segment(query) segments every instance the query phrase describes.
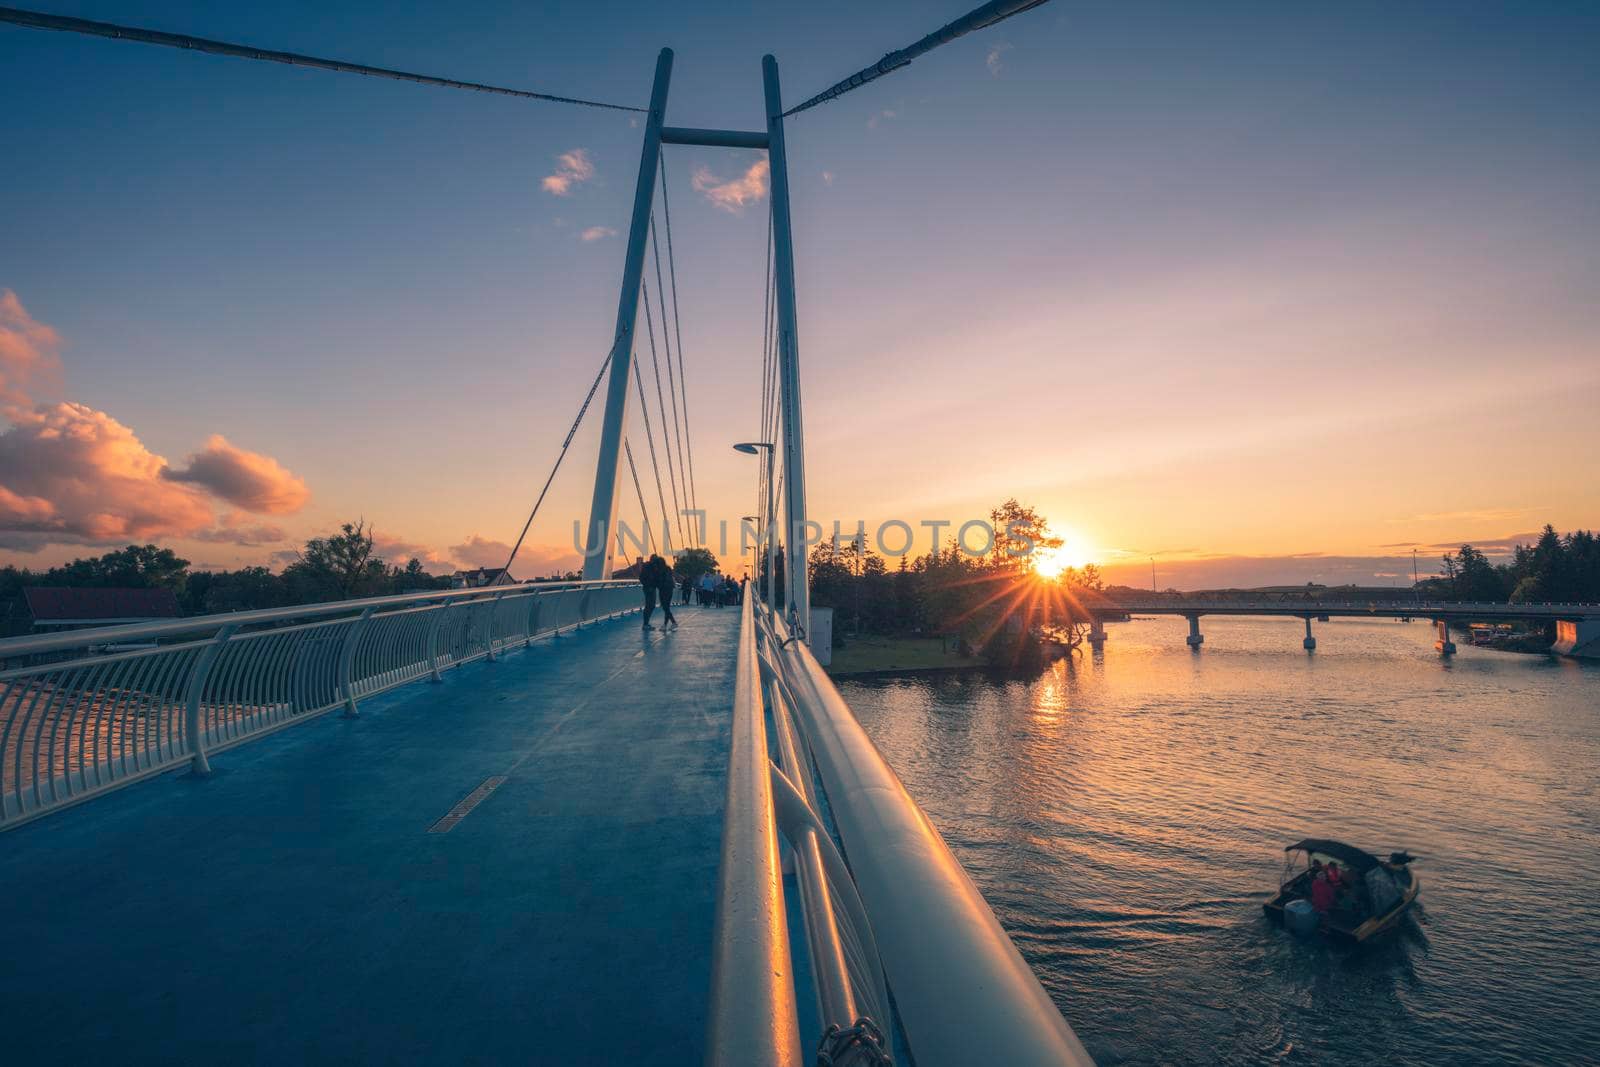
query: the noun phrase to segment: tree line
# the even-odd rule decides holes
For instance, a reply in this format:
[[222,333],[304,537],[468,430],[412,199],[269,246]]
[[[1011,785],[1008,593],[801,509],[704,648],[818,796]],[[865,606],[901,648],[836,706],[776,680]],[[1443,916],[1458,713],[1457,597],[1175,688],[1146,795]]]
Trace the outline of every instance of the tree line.
[[1418,592],[1431,599],[1470,602],[1503,602],[1514,603],[1565,602],[1600,603],[1600,539],[1591,531],[1578,530],[1562,535],[1547,524],[1533,545],[1516,545],[1508,562],[1493,564],[1483,552],[1469,544],[1441,557],[1442,576],[1418,582]]
[[1064,568],[1051,580],[1036,573],[1037,554],[1059,548],[1063,541],[1051,533],[1048,520],[1035,509],[1012,498],[989,512],[994,538],[982,555],[970,554],[952,538],[947,545],[918,556],[901,556],[894,566],[866,546],[864,537],[820,543],[809,554],[812,605],[834,608],[836,641],[860,633],[905,636],[947,636],[998,661],[1024,659],[1040,628],[1067,628],[1087,622],[1084,603],[1099,596],[1104,584],[1097,567]]
[[262,565],[222,571],[190,570],[191,564],[169,549],[150,544],[132,545],[91,558],[79,559],[40,572],[8,565],[0,570],[0,610],[10,630],[27,621],[22,589],[31,586],[93,588],[167,588],[173,591],[184,615],[192,616],[448,588],[452,579],[427,573],[419,559],[411,558],[403,565],[393,565],[376,553],[371,526],[361,520],[343,524],[335,535],[309,539],[293,561],[276,574]]

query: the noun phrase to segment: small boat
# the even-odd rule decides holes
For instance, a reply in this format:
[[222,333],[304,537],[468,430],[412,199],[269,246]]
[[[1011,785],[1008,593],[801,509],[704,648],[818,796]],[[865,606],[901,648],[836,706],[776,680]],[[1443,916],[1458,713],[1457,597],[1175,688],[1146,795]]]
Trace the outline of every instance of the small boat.
[[[1409,866],[1415,859],[1406,852],[1393,852],[1386,861],[1342,842],[1325,839],[1306,839],[1285,847],[1285,863],[1279,892],[1262,906],[1268,918],[1307,932],[1317,930],[1332,939],[1359,944],[1395,926],[1419,895],[1420,882]],[[1336,888],[1313,893],[1313,883],[1325,870],[1334,874],[1341,884]],[[1313,907],[1314,896],[1323,896],[1321,910]]]

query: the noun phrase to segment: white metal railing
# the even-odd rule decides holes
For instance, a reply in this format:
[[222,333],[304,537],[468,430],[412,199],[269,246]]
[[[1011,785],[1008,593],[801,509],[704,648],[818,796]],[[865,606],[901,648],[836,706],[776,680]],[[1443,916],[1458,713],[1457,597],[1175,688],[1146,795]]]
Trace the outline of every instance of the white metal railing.
[[[953,855],[879,754],[804,643],[758,602],[744,605],[725,822],[707,1053],[707,1064],[798,1065],[794,996],[777,840],[780,833],[790,847],[822,1032],[815,1036],[813,1062],[843,1065],[892,1064],[896,1023],[919,1067],[980,1063],[1087,1065],[1091,1060]],[[820,816],[829,811],[838,841]]]
[[189,763],[198,774],[209,773],[207,754],[339,707],[354,716],[360,699],[483,656],[492,659],[502,650],[546,633],[639,608],[638,586],[631,581],[526,584],[432,592],[71,631],[0,641],[0,741],[0,830],[119,786]]

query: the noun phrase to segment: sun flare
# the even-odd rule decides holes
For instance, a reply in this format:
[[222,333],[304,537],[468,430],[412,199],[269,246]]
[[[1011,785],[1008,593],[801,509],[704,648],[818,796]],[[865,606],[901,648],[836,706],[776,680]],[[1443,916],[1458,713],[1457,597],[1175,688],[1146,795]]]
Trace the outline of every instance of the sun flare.
[[1084,538],[1071,531],[1059,531],[1064,543],[1057,548],[1037,550],[1032,557],[1033,569],[1041,578],[1056,579],[1066,567],[1081,568],[1095,559],[1094,547]]

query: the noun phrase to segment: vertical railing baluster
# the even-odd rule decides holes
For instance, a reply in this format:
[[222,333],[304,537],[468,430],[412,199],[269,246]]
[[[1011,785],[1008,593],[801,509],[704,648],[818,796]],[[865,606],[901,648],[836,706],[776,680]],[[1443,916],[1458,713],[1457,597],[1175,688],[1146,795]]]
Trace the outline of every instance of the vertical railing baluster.
[[427,644],[429,677],[431,682],[442,682],[442,677],[439,665],[439,653],[438,642],[441,629],[452,605],[448,601],[436,607],[427,634]]
[[339,692],[345,704],[344,717],[349,718],[357,717],[358,713],[351,678],[357,641],[373,613],[373,608],[368,606],[351,625],[345,637],[339,665]]
[[210,776],[211,772],[204,745],[205,732],[201,726],[203,691],[207,679],[223,648],[237,630],[236,624],[223,627],[199,656],[192,670],[187,688],[185,707],[185,740],[191,759],[191,772],[198,777]]
[[486,610],[487,619],[486,634],[486,649],[488,662],[496,662],[497,658],[495,648],[495,635],[498,624],[498,611],[500,602],[504,595],[503,593],[495,596],[488,603]]

